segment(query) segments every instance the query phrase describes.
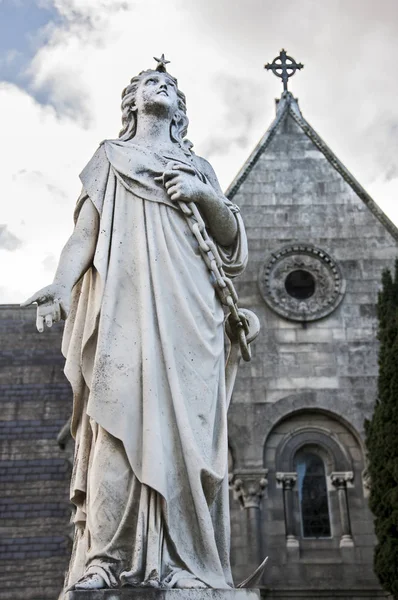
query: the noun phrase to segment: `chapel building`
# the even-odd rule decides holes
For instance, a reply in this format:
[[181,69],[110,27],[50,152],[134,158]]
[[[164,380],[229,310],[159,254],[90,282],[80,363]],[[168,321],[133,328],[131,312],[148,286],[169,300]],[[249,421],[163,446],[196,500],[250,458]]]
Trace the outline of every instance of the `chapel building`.
[[367,500],[369,490],[364,442],[364,422],[371,416],[377,393],[378,358],[376,305],[384,268],[393,268],[398,252],[398,230],[307,122],[291,92],[285,91],[277,103],[276,118],[225,194],[240,207],[248,234],[249,266],[236,283],[241,305],[252,309],[261,321],[261,332],[254,344],[252,362],[241,364],[229,411],[230,478],[233,491],[231,503],[232,553],[236,582],[248,576],[265,556],[269,556],[262,583],[266,598],[342,598],[355,600],[385,597],[373,572],[374,530]]
[[[240,367],[229,412],[232,562],[236,584],[251,574],[266,556],[270,557],[259,585],[265,599],[365,600],[385,597],[372,570],[374,544],[373,520],[367,504],[368,486],[364,440],[364,421],[371,416],[377,392],[377,330],[376,303],[383,269],[393,267],[398,251],[398,230],[302,116],[297,100],[286,89],[278,103],[274,121],[227,191],[227,196],[239,206],[246,226],[249,246],[249,265],[236,283],[241,305],[254,311],[261,322],[261,333],[253,344],[253,359]],[[0,567],[0,600],[55,600],[62,587],[71,549],[70,507],[68,494],[73,444],[67,432],[72,403],[71,389],[62,372],[64,360],[60,352],[62,323],[41,335],[35,331],[35,309],[3,304],[0,308]]]

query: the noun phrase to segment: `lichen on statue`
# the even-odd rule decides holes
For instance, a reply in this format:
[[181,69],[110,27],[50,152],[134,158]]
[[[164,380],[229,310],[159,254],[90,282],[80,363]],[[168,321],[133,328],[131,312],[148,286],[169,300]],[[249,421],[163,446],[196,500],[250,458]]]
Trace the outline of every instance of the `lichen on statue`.
[[66,318],[62,350],[66,358],[65,372],[74,390],[72,433],[76,441],[70,499],[76,504],[75,522],[76,532],[66,589],[116,588],[122,585],[187,588],[204,587],[227,589],[233,586],[229,561],[229,525],[227,459],[227,411],[225,391],[224,312],[209,272],[178,202],[195,202],[219,250],[226,275],[235,276],[244,269],[247,259],[247,247],[243,224],[236,207],[224,197],[210,164],[192,152],[192,144],[185,139],[188,123],[184,96],[162,64],[155,70],[148,70],[133,78],[122,94],[123,127],[119,139],[103,142],[81,174],[83,189],[75,209],[75,230],[62,252],[54,282],[33,295],[25,304],[38,303],[37,327],[40,331],[61,318]]

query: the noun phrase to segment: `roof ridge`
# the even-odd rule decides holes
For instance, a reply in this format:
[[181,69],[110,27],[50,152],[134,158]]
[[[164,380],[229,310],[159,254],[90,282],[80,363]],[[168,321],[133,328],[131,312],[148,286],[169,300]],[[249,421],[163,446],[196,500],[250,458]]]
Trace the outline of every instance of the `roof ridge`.
[[273,138],[279,125],[288,112],[290,103],[290,96],[288,93],[285,97],[284,95],[279,102],[277,110],[277,114],[275,118],[248,158],[244,163],[240,170],[226,191],[225,196],[232,199],[253,168],[268,145]]

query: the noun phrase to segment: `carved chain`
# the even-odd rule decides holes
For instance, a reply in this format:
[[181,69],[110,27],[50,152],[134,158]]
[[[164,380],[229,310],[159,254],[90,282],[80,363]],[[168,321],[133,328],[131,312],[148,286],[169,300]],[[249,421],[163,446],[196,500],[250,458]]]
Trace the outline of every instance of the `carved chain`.
[[247,361],[251,361],[251,351],[247,336],[249,332],[249,327],[247,319],[244,313],[238,308],[238,296],[231,279],[226,276],[223,267],[222,261],[217,248],[215,244],[209,235],[202,217],[198,209],[194,203],[177,202],[185,217],[189,227],[198,242],[201,255],[211,274],[213,275],[216,292],[222,304],[228,308],[230,312],[227,318],[227,322],[230,330],[229,337],[238,340],[243,360]]

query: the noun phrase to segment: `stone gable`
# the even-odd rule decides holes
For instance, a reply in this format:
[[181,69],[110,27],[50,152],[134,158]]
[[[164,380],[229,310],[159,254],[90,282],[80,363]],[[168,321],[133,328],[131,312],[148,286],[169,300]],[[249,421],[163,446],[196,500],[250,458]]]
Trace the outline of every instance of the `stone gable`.
[[[272,402],[282,398],[293,390],[318,389],[322,390],[367,389],[371,379],[373,387],[377,369],[375,338],[375,305],[383,268],[392,266],[398,250],[396,241],[324,156],[293,120],[288,115],[273,139],[235,195],[234,200],[240,207],[246,225],[249,242],[250,265],[237,282],[242,305],[248,305],[256,311],[261,321],[262,330],[252,363],[243,367],[237,384],[245,389],[247,395],[239,395],[239,402],[247,396],[248,401]],[[258,279],[260,269],[267,258],[284,246],[308,242],[325,250],[338,262],[346,283],[346,293],[341,305],[328,317],[303,328],[301,324],[282,319],[266,306],[259,290]],[[267,349],[271,362],[264,364],[264,353],[257,350],[263,343]],[[260,397],[256,391],[261,378]],[[249,387],[243,380],[250,377]],[[360,377],[362,381],[354,381],[354,377]]]

